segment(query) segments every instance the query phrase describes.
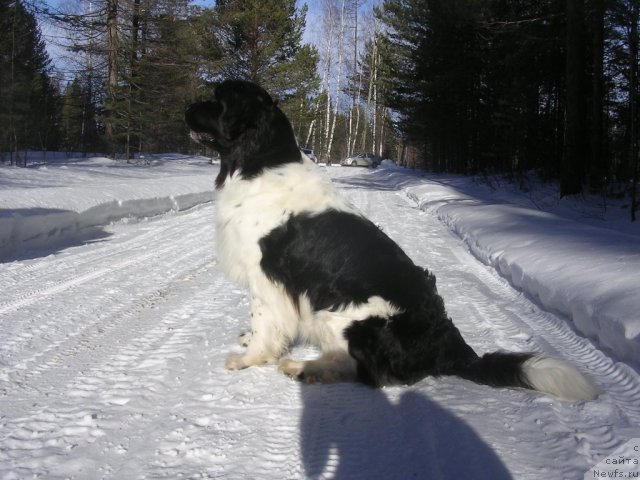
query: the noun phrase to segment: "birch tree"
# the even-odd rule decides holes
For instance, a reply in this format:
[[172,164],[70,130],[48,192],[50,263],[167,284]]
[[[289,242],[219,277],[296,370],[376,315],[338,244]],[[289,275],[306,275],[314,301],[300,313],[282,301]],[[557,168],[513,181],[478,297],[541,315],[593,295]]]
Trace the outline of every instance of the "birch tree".
[[[323,14],[322,18],[323,32],[321,53],[322,59],[320,93],[316,99],[314,119],[307,133],[307,143],[313,141],[316,131],[320,132],[314,144],[321,157],[335,156],[341,153],[350,153],[353,149],[357,135],[358,107],[360,96],[360,87],[353,84],[357,82],[358,62],[358,13],[359,0],[325,0],[323,4]],[[343,107],[350,103],[350,111],[345,115]],[[339,129],[340,142],[336,145],[336,136]],[[349,63],[349,58],[353,58],[353,64]]]
[[340,11],[340,27],[337,44],[338,57],[337,74],[335,81],[335,93],[333,109],[333,120],[331,125],[327,147],[328,154],[331,155],[333,141],[338,113],[341,94],[342,69],[344,58],[344,53],[343,46],[344,48],[345,25],[345,0],[342,0]]
[[[349,115],[347,141],[347,156],[351,156],[353,152],[353,147],[357,133],[359,121],[359,112],[357,108],[359,100],[362,77],[358,70],[358,14],[358,0],[355,0],[353,14],[353,30],[354,30],[352,51],[353,49],[352,75],[351,77],[353,85],[351,89],[351,107],[349,111]],[[354,116],[358,116],[355,120],[355,128],[354,125]]]

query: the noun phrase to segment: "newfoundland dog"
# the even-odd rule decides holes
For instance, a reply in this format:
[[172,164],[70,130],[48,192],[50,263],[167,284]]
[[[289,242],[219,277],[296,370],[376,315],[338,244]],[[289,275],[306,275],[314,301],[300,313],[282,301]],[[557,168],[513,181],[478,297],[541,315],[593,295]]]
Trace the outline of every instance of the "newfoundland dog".
[[[278,364],[283,373],[306,383],[357,381],[376,387],[417,382],[427,376],[453,375],[496,387],[520,387],[542,391],[573,401],[595,398],[599,390],[573,367],[558,360],[538,354],[497,352],[478,356],[466,342],[446,312],[443,300],[437,292],[434,274],[415,265],[400,247],[339,194],[328,179],[299,149],[290,122],[265,90],[251,82],[231,80],[218,85],[213,100],[192,104],[185,114],[194,139],[220,152],[221,166],[216,181],[218,258],[230,279],[250,291],[251,331],[240,336],[241,345],[248,347],[243,355],[229,354],[225,366],[233,370],[264,364]],[[323,352],[317,360],[297,361],[283,357],[296,339],[316,344]]]

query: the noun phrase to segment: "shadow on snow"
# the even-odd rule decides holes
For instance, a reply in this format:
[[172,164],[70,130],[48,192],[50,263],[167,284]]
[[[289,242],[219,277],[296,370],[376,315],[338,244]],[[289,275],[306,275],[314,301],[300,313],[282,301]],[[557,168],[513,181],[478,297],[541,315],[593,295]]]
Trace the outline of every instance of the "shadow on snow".
[[302,385],[303,412],[301,422],[301,452],[306,475],[311,478],[330,477],[336,479],[376,478],[395,479],[435,479],[464,478],[500,480],[511,478],[509,472],[495,453],[475,432],[468,424],[415,390],[403,392],[396,403],[392,403],[383,390],[373,389],[357,384],[339,384],[335,385]]

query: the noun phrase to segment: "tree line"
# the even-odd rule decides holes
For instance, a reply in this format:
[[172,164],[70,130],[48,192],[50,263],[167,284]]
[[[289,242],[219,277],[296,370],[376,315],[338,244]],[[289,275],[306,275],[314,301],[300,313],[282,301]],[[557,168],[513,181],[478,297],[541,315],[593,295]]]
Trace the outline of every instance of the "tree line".
[[[320,159],[336,161],[356,152],[369,152],[439,171],[520,173],[536,169],[544,178],[559,179],[562,195],[577,194],[584,189],[619,194],[630,193],[635,202],[638,179],[638,29],[640,0],[316,0],[312,25],[308,25],[307,7],[292,0],[217,0],[212,7],[191,4],[189,0],[78,0],[75,11],[59,11],[36,0],[0,0],[0,150],[17,160],[21,149],[100,151],[129,158],[140,152],[190,151],[196,147],[188,139],[182,117],[186,104],[210,96],[217,82],[230,77],[255,80],[272,93],[291,120],[300,145],[315,150]],[[39,21],[55,26],[69,55],[66,80],[60,81],[45,51]],[[314,45],[303,42],[305,27],[316,31]]]
[[[306,5],[298,6],[295,0],[219,0],[210,8],[191,4],[189,0],[80,0],[73,11],[63,11],[34,0],[0,0],[0,81],[3,86],[0,107],[0,149],[11,162],[20,163],[20,151],[28,149],[107,153],[129,159],[140,153],[176,151],[187,152],[197,148],[189,139],[183,120],[184,108],[195,100],[210,97],[217,83],[226,78],[245,78],[262,84],[278,101],[291,120],[301,145],[316,150],[321,158],[336,160],[358,149],[387,153],[393,134],[391,127],[384,133],[379,121],[384,108],[381,102],[373,104],[371,80],[372,74],[363,45],[369,35],[357,16],[364,0],[323,0],[319,13],[323,27],[318,36],[324,40],[321,48],[302,42],[307,13]],[[67,50],[64,79],[55,71],[46,52],[39,22],[56,29],[59,44]]]
[[380,46],[385,72],[385,101],[398,115],[396,125],[405,139],[420,150],[423,165],[431,169],[464,173],[486,171],[519,173],[535,169],[547,178],[560,179],[561,195],[578,194],[586,187],[597,191],[630,189],[634,200],[638,177],[638,29],[640,2],[633,0],[384,0],[375,13],[385,27]]

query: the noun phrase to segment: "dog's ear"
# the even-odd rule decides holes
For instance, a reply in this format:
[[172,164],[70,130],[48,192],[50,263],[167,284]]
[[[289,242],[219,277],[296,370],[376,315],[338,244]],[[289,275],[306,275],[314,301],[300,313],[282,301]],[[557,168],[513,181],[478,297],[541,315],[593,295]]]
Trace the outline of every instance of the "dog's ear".
[[272,99],[266,92],[263,94],[259,94],[257,97],[260,103],[269,109],[273,108],[273,107],[277,106],[278,101]]

